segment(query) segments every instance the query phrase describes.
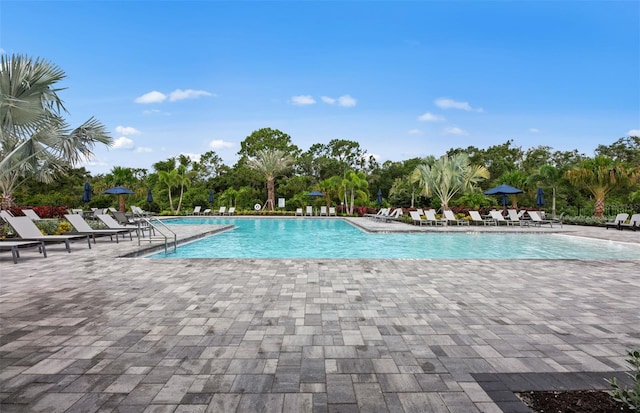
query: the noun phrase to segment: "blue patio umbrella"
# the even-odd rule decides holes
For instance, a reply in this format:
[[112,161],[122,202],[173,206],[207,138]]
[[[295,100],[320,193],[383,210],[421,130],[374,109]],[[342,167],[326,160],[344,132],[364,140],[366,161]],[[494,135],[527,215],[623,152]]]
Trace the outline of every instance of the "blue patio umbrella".
[[119,209],[122,213],[126,211],[126,206],[125,202],[124,195],[129,194],[134,194],[134,191],[131,190],[120,186],[116,186],[116,187],[111,188],[104,191],[101,193],[106,194],[119,195]]
[[213,190],[209,190],[209,196],[208,201],[210,204],[214,202],[214,194]]
[[317,197],[321,197],[325,195],[324,193],[317,191],[313,191],[309,193],[308,192],[307,196]]
[[543,206],[544,206],[545,203],[543,190],[542,188],[538,188],[536,198],[536,205],[540,207]]
[[149,203],[153,203],[153,199],[152,190],[149,188],[147,191],[147,202]]
[[381,189],[378,189],[377,196],[377,204],[380,205],[382,204],[382,194]]
[[502,200],[503,206],[506,208],[508,201],[508,195],[524,193],[524,191],[513,187],[506,184],[501,184],[501,185],[483,192],[486,195],[502,195]]
[[91,201],[92,193],[92,189],[88,181],[84,184],[84,188],[82,197],[82,201],[83,203],[87,203]]

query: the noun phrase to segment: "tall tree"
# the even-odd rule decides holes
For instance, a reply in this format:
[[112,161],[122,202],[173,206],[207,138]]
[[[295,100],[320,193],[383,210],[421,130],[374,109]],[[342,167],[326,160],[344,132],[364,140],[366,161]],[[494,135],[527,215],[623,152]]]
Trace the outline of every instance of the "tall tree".
[[560,183],[563,177],[563,172],[559,169],[552,165],[548,164],[540,167],[537,173],[531,176],[531,180],[539,183],[545,186],[551,187],[552,191],[552,217],[555,218],[556,216],[556,204],[557,190]]
[[71,128],[62,116],[66,111],[58,94],[60,90],[55,85],[66,77],[65,72],[50,62],[40,59],[33,59],[24,55],[1,56],[0,57],[0,188],[2,192],[2,209],[11,206],[14,190],[29,177],[44,182],[50,182],[58,175],[75,166],[81,161],[93,157],[93,147],[99,142],[110,146],[113,141],[102,124],[92,117],[75,129]]
[[162,170],[158,171],[158,180],[161,185],[165,186],[168,190],[168,194],[170,209],[172,214],[175,213],[173,202],[172,193],[173,189],[179,186],[180,182],[180,177],[177,169],[168,170]]
[[458,153],[450,157],[445,154],[440,159],[428,158],[425,163],[417,166],[416,171],[412,176],[420,184],[423,194],[428,197],[435,195],[440,199],[442,211],[449,209],[449,203],[455,194],[462,194],[466,191],[471,189],[481,181],[490,177],[489,171],[483,166],[469,164],[469,156],[465,153]]
[[294,158],[283,151],[277,150],[261,150],[257,151],[255,157],[252,157],[247,160],[247,165],[253,169],[266,179],[267,187],[267,200],[266,205],[272,212],[275,208],[275,181],[276,177],[287,171],[294,162]]
[[365,174],[362,172],[351,171],[347,172],[342,180],[342,187],[344,195],[344,200],[348,214],[353,214],[356,199],[360,199],[366,203],[368,200],[368,183]]
[[640,167],[628,168],[619,163],[615,162],[610,158],[599,156],[582,162],[579,165],[567,171],[565,176],[572,184],[583,188],[590,192],[594,198],[594,216],[599,217],[604,216],[606,196],[613,190],[626,187],[635,183],[640,179]]
[[[109,174],[105,175],[105,183],[112,186],[122,186],[135,191],[137,185],[139,181],[137,177],[134,169],[125,167],[114,166]],[[124,213],[126,210],[125,196],[121,193],[119,196],[119,210]]]

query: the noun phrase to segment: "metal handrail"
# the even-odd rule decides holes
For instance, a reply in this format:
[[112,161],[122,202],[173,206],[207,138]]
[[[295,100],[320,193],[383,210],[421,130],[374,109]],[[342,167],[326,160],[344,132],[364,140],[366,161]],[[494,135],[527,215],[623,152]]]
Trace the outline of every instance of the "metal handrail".
[[[164,241],[164,245],[165,255],[168,254],[168,247],[169,239],[172,238],[173,242],[174,254],[177,249],[177,234],[173,231],[161,220],[155,217],[140,217],[138,222],[144,221],[153,231],[153,236],[150,229],[149,234],[148,242],[157,241]],[[144,239],[144,232],[142,237],[138,237],[138,245],[140,245],[142,239]],[[156,232],[160,234],[160,236],[155,236]],[[171,234],[167,234],[167,232]]]

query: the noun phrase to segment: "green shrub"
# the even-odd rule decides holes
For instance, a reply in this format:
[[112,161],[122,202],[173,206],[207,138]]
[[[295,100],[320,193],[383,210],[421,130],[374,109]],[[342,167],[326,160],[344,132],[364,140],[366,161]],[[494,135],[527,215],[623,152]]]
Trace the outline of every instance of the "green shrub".
[[640,411],[640,350],[633,351],[628,351],[627,353],[629,357],[626,361],[630,366],[632,371],[625,373],[631,378],[632,384],[632,388],[622,388],[615,378],[607,379],[613,390],[610,391],[611,396],[616,400],[625,404],[631,410]]
[[40,230],[44,235],[55,235],[58,230],[59,225],[59,221],[58,220],[50,219],[45,219],[47,220],[34,221],[35,224]]

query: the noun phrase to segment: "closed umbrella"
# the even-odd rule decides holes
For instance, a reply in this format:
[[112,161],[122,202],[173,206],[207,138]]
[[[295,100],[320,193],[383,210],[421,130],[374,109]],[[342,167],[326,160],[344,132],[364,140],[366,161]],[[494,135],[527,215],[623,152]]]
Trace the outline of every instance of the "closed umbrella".
[[126,212],[126,207],[124,195],[129,194],[134,194],[134,191],[131,190],[120,186],[117,186],[106,190],[101,193],[106,194],[118,195],[119,197],[119,210],[122,212]]
[[536,204],[539,208],[540,207],[544,206],[545,203],[543,190],[542,188],[538,188],[537,193],[536,200]]
[[213,190],[209,190],[209,196],[208,201],[211,205],[214,201],[214,194]]
[[382,193],[380,188],[377,193],[377,204],[380,205],[382,204]]
[[82,197],[82,201],[83,203],[87,203],[91,201],[92,193],[92,189],[88,181],[84,184],[84,188]]
[[152,190],[149,188],[147,191],[147,202],[150,203],[148,204],[153,203],[153,199]]

